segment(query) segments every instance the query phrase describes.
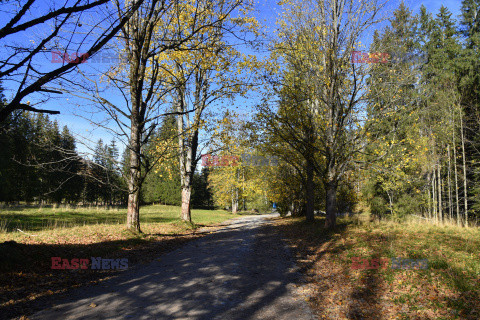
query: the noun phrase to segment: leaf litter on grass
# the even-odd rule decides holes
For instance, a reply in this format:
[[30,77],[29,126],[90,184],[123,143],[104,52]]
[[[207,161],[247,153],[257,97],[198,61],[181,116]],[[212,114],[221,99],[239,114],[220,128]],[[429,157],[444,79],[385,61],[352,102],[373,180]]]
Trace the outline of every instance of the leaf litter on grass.
[[[299,219],[277,219],[277,225],[297,254],[297,261],[305,275],[310,292],[315,291],[314,297],[307,300],[322,319],[453,319],[479,319],[480,283],[477,271],[480,261],[478,256],[472,256],[462,243],[479,241],[478,234],[470,231],[462,232],[448,229],[437,234],[435,225],[429,228],[408,225],[372,224],[366,227],[354,226],[347,218],[340,221],[335,235],[323,229],[323,220],[310,225]],[[377,269],[371,270],[351,270],[351,259],[354,255],[363,258],[382,257],[425,258],[430,261],[441,259],[448,262],[436,265],[428,270]]]

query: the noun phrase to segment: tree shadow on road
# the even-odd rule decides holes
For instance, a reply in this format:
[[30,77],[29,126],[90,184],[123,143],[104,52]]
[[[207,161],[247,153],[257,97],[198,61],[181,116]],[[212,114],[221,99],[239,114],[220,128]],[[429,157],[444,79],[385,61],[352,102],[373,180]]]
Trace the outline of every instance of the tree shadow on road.
[[150,241],[145,238],[133,238],[125,240],[108,241],[89,244],[25,244],[8,241],[0,244],[0,319],[16,318],[43,309],[49,303],[65,296],[70,289],[86,285],[92,285],[112,277],[116,277],[124,271],[116,270],[91,270],[91,261],[86,270],[58,270],[52,269],[52,257],[59,257],[70,260],[75,258],[91,260],[91,257],[98,257],[115,259],[126,258],[130,267],[148,262],[163,253],[171,251],[181,246],[187,242],[198,237],[198,235],[189,234],[180,236],[164,235],[160,241]]
[[[187,244],[179,250],[160,256],[152,262],[121,273],[114,279],[107,280],[100,285],[83,288],[70,292],[71,299],[56,301],[55,296],[43,305],[50,308],[55,304],[71,301],[75,302],[50,309],[38,316],[39,319],[80,319],[87,319],[101,316],[102,318],[189,319],[312,319],[305,302],[295,298],[294,285],[300,278],[289,250],[282,242],[276,227],[271,225],[252,224],[245,227],[236,226],[219,231]],[[93,303],[96,307],[87,307]]]

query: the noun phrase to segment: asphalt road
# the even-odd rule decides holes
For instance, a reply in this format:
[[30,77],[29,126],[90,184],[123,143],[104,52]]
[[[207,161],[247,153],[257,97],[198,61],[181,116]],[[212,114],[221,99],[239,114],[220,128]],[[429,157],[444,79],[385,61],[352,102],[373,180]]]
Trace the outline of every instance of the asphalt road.
[[299,279],[291,253],[276,233],[268,220],[268,215],[232,219],[227,226],[209,235],[189,243],[181,248],[163,255],[150,264],[138,266],[122,272],[120,276],[103,282],[95,286],[84,287],[74,290],[68,299],[33,315],[29,319],[210,319],[250,319],[301,320],[314,318],[305,301],[297,293],[294,285]]

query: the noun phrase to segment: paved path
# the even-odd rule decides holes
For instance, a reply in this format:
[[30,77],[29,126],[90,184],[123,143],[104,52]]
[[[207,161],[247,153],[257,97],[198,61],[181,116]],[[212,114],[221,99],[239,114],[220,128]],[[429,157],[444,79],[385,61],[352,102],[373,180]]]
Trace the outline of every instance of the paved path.
[[31,319],[186,319],[236,319],[240,320],[255,319],[295,320],[314,319],[304,300],[296,295],[294,282],[298,280],[291,254],[270,225],[266,216],[255,216],[232,220],[226,227],[212,234],[191,242],[172,252],[163,255],[157,260],[147,265],[142,265],[123,272],[119,277],[108,280],[99,285],[80,288],[75,290],[68,301],[63,301],[58,305],[34,314]]

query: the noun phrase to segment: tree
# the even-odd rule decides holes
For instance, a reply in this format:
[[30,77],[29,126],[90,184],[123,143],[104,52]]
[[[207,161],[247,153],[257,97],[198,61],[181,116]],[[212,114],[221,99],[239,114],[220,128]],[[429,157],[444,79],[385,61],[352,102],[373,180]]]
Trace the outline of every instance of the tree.
[[[235,47],[243,44],[229,42],[229,38],[236,38],[246,42],[240,37],[249,32],[255,32],[257,24],[255,19],[247,16],[252,7],[252,2],[248,0],[194,1],[196,5],[190,9],[201,7],[203,11],[201,15],[187,14],[187,25],[192,23],[190,18],[211,26],[200,31],[191,39],[183,44],[185,50],[174,52],[165,52],[163,58],[163,72],[172,84],[172,98],[177,117],[180,174],[182,189],[182,204],[181,217],[184,221],[191,222],[190,205],[191,201],[192,183],[196,166],[200,158],[198,153],[199,141],[199,133],[207,124],[204,119],[208,108],[212,106],[220,100],[246,93],[246,89],[249,85],[248,76],[248,71],[258,67],[255,57],[241,54]],[[220,21],[216,25],[211,25],[210,21]]]
[[20,113],[9,115],[6,121],[9,127],[0,128],[0,140],[2,147],[2,151],[0,157],[0,175],[2,178],[2,184],[0,187],[0,196],[2,200],[7,202],[20,200],[31,201],[34,195],[38,195],[38,179],[34,179],[34,171],[32,167],[27,166],[23,166],[19,163],[26,163],[30,158],[29,156],[32,149],[32,141],[35,135],[35,131],[34,120],[26,114]]
[[80,199],[82,190],[82,180],[80,174],[80,160],[78,155],[76,152],[76,147],[75,138],[71,134],[67,126],[64,126],[61,135],[60,150],[64,150],[64,154],[68,159],[65,164],[63,171],[64,171],[64,178],[66,181],[62,187],[63,191],[63,198],[68,202],[78,203]]
[[174,115],[171,115],[164,118],[162,123],[157,132],[153,134],[151,139],[146,148],[146,155],[151,158],[150,162],[154,163],[155,159],[162,158],[156,164],[146,177],[142,192],[143,201],[147,203],[160,202],[164,204],[175,205],[181,205],[180,174],[178,170],[178,153],[176,122]]
[[469,202],[473,202],[473,207],[478,209],[478,187],[473,188],[473,195],[469,200],[468,195],[469,189],[468,185],[473,186],[478,185],[480,169],[476,160],[480,144],[480,135],[478,131],[478,126],[480,122],[480,76],[479,78],[480,65],[479,61],[480,55],[480,39],[479,18],[478,11],[480,4],[478,0],[462,0],[460,24],[458,29],[462,37],[463,47],[457,60],[458,74],[458,88],[461,111],[457,114],[461,127],[460,133],[461,147],[458,151],[461,152],[463,172],[464,177],[463,182],[464,210],[466,218],[466,222],[468,225],[468,212]]
[[[48,93],[61,93],[61,84],[58,84],[60,88],[51,88],[47,87],[76,69],[80,63],[94,55],[117,34],[143,2],[143,0],[127,2],[122,6],[122,14],[110,25],[104,26],[99,21],[92,23],[93,28],[82,27],[82,17],[90,13],[95,13],[97,17],[103,17],[95,9],[108,10],[108,0],[84,1],[77,1],[72,5],[60,3],[52,3],[46,11],[38,8],[43,7],[39,1],[28,0],[21,6],[16,2],[9,2],[2,4],[4,12],[9,16],[0,28],[0,41],[2,41],[2,55],[8,59],[0,65],[0,80],[15,87],[11,99],[0,108],[0,123],[4,123],[8,116],[17,110],[24,110],[43,113],[58,114],[60,111],[44,110],[36,107],[28,101],[24,100],[36,93],[44,97],[39,99],[41,104]],[[64,53],[73,49],[77,52],[83,51],[84,53],[74,59],[69,59],[59,67],[51,69],[42,69],[42,63],[38,64],[35,59],[39,59],[42,53],[60,49],[61,44],[65,45],[63,49]],[[78,40],[69,33],[82,32],[91,36]],[[35,29],[44,28],[42,34],[34,39],[30,38],[35,35]],[[24,37],[17,36],[27,31],[28,36]],[[70,39],[64,43],[62,39]],[[95,35],[100,28],[100,33]]]
[[208,181],[210,172],[209,168],[203,168],[200,173],[196,173],[193,178],[192,185],[192,191],[191,202],[193,208],[210,209],[214,209],[214,202],[212,193],[212,189],[209,186]]
[[216,205],[225,208],[230,208],[233,214],[237,213],[239,203],[239,199],[244,197],[244,188],[240,188],[245,184],[244,177],[245,168],[242,162],[241,155],[247,151],[244,127],[244,123],[235,121],[238,116],[235,112],[227,110],[224,114],[222,119],[218,121],[215,127],[210,146],[210,153],[203,156],[202,165],[209,170],[208,183],[213,192],[212,196]]
[[[463,98],[459,89],[462,52],[455,25],[447,8],[441,7],[435,18],[422,7],[418,16],[413,16],[411,12],[405,5],[401,3],[389,25],[380,33],[376,32],[371,50],[376,51],[385,48],[398,54],[385,64],[377,64],[372,68],[368,84],[371,97],[368,104],[368,134],[365,159],[372,165],[366,170],[365,192],[373,212],[380,214],[390,211],[396,217],[414,213],[422,213],[426,218],[439,223],[456,216],[458,224],[461,224],[461,207],[468,209],[468,203],[461,199],[461,193],[467,195],[469,191],[466,185],[468,178],[465,159],[468,152],[466,148],[465,111],[460,108],[460,102]],[[463,187],[459,184],[463,177]]]
[[[315,197],[315,174],[321,171],[324,164],[319,153],[320,147],[314,124],[314,120],[307,103],[305,103],[305,96],[302,89],[309,80],[302,81],[299,74],[292,65],[290,70],[283,73],[282,86],[276,93],[280,98],[278,109],[274,110],[267,104],[259,105],[258,125],[256,129],[263,133],[259,135],[260,147],[267,154],[278,157],[284,163],[278,175],[282,183],[286,182],[283,178],[287,172],[299,180],[301,188],[293,193],[292,196],[285,197],[285,192],[288,188],[277,188],[277,194],[284,194],[277,199],[280,204],[280,210],[284,207],[290,207],[294,215],[306,214],[306,221],[314,221]],[[290,199],[291,203],[286,204],[285,199]],[[299,199],[300,195],[304,196],[304,201]],[[299,186],[295,182],[289,184]]]
[[2,141],[3,152],[0,158],[1,165],[0,174],[3,183],[0,189],[0,201],[21,201],[30,202],[34,200],[60,203],[64,200],[77,201],[80,193],[78,171],[79,159],[75,149],[75,141],[65,126],[60,134],[57,121],[52,121],[43,114],[33,115],[28,112],[14,113],[7,118],[8,126],[3,128],[0,132],[0,141]]
[[[423,128],[417,124],[421,114],[421,109],[418,102],[419,98],[418,89],[415,84],[420,76],[423,64],[417,31],[417,20],[403,3],[394,12],[389,26],[385,27],[382,33],[375,32],[370,52],[388,52],[389,58],[387,62],[372,65],[369,72],[368,90],[370,94],[367,107],[367,126],[365,154],[363,158],[368,167],[365,168],[365,195],[375,214],[379,215],[388,211],[392,214],[401,215],[407,210],[403,208],[397,208],[397,202],[407,191],[415,197],[419,195],[415,192],[409,192],[423,188],[423,180],[421,176],[423,163],[426,158],[427,139],[422,132]],[[424,199],[411,200],[418,203]]]
[[267,209],[268,205],[264,204],[271,198],[267,177],[272,174],[272,163],[266,158],[261,156],[261,150],[257,146],[256,139],[249,136],[250,123],[240,119],[239,114],[234,111],[227,110],[221,120],[217,124],[209,146],[211,153],[202,156],[202,164],[208,171],[208,184],[216,205],[225,208],[231,208],[232,213],[236,214],[239,209],[245,210],[247,206],[257,209]]
[[[439,222],[444,220],[444,207],[448,209],[449,215],[452,214],[451,200],[445,205],[442,195],[446,172],[450,173],[450,165],[451,159],[446,150],[452,148],[454,152],[454,176],[457,183],[457,162],[456,153],[459,142],[461,142],[463,159],[465,159],[465,151],[463,123],[463,114],[459,108],[460,96],[457,85],[458,81],[458,74],[457,70],[458,58],[461,52],[461,47],[458,41],[454,22],[448,9],[442,6],[436,18],[428,20],[426,10],[422,7],[422,28],[428,37],[424,47],[428,59],[422,69],[422,87],[424,111],[422,116],[431,136],[430,149],[435,162],[432,166],[432,182],[436,182],[437,195],[433,195],[432,202],[437,203],[435,220]],[[467,179],[465,162],[463,162],[465,200],[468,194],[466,186]],[[458,186],[456,186],[456,197],[457,209],[459,208]],[[449,184],[448,198],[451,199],[451,185]],[[457,221],[459,221],[461,213],[457,210]],[[465,201],[465,214],[467,211],[467,205]],[[458,138],[463,138],[458,142]],[[435,178],[435,168],[437,173]]]
[[[318,137],[320,145],[319,152],[324,158],[325,163],[322,175],[326,193],[326,227],[333,228],[336,222],[336,201],[338,185],[362,148],[360,143],[365,133],[362,123],[363,102],[367,99],[366,84],[367,69],[352,62],[352,52],[358,47],[361,35],[378,21],[378,15],[384,4],[378,1],[363,0],[354,2],[346,1],[312,1],[292,1],[287,4],[286,12],[280,23],[279,38],[275,48],[277,55],[283,58],[296,73],[293,83],[295,85],[299,74],[303,75],[304,80],[297,80],[307,84],[300,86],[302,98],[297,100],[305,104],[315,128],[313,135]],[[282,85],[293,85],[290,83],[282,83]],[[312,157],[305,157],[306,162]],[[378,57],[371,57],[379,61]]]
[[[172,90],[170,79],[166,77],[162,63],[165,55],[184,50],[197,50],[197,48],[187,45],[198,34],[212,28],[216,28],[223,23],[225,16],[219,15],[207,20],[199,18],[209,14],[210,6],[193,4],[188,1],[175,1],[149,0],[142,3],[139,9],[133,14],[131,19],[121,29],[121,36],[116,48],[119,56],[124,58],[120,64],[113,66],[103,77],[108,88],[117,90],[124,102],[120,103],[113,98],[111,91],[106,92],[98,79],[91,79],[85,74],[85,78],[90,80],[91,86],[83,86],[80,96],[90,101],[108,117],[105,122],[96,121],[95,124],[111,132],[119,140],[123,140],[129,153],[128,163],[129,167],[126,178],[128,191],[127,228],[136,232],[141,232],[139,216],[141,187],[147,174],[161,159],[157,158],[154,162],[144,153],[144,148],[162,117],[169,115],[166,99],[167,94]],[[229,6],[222,1],[215,4],[229,12],[238,3],[234,2]],[[114,2],[119,17],[125,16],[125,12],[120,2]],[[203,0],[199,3],[211,3]]]
[[84,173],[89,176],[89,192],[93,194],[89,198],[93,197],[96,201],[101,200],[102,203],[111,205],[121,198],[121,194],[125,192],[122,176],[120,170],[117,166],[119,154],[115,140],[113,140],[108,144],[104,144],[102,139],[99,139],[94,151],[92,165],[90,169],[91,173]]

